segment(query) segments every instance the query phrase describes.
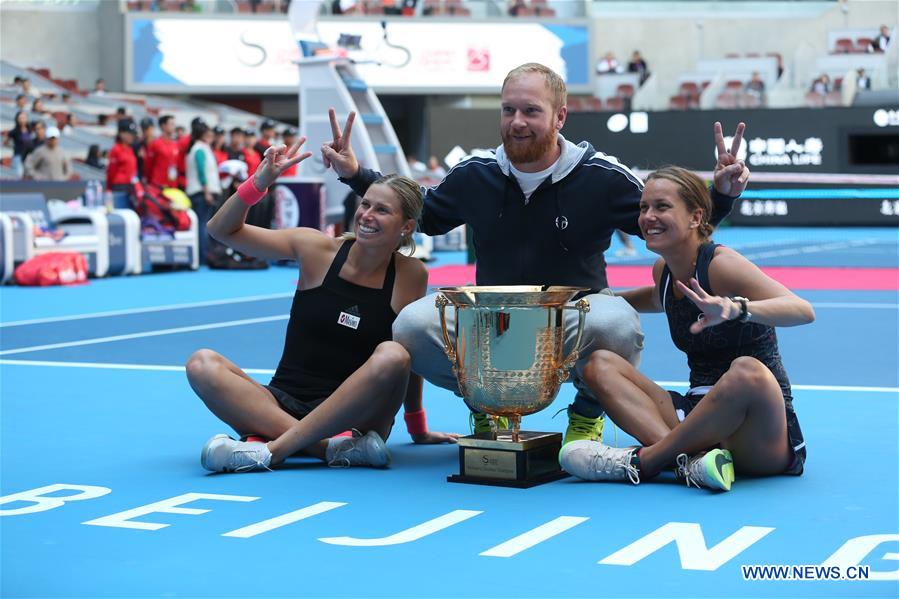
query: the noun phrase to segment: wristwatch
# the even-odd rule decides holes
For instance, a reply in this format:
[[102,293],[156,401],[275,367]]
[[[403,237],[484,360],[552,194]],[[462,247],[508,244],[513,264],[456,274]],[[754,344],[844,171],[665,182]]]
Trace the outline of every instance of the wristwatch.
[[741,309],[740,314],[737,319],[739,322],[744,323],[748,322],[752,316],[748,309],[748,304],[749,300],[747,298],[740,296],[734,296],[729,299],[735,302],[739,303]]

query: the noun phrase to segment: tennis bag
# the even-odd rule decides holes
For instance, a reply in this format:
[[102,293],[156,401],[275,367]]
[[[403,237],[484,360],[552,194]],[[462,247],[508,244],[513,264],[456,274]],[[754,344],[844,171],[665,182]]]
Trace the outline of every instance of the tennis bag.
[[74,252],[51,252],[35,256],[15,268],[14,277],[16,284],[23,286],[43,286],[84,284],[88,282],[88,272],[87,261],[82,254]]

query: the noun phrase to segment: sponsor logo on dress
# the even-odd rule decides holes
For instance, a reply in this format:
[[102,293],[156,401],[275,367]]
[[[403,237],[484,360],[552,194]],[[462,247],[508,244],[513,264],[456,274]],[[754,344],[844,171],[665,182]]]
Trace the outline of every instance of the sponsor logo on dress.
[[353,329],[357,329],[361,320],[360,316],[353,315],[346,312],[341,312],[337,321],[339,325],[347,327]]

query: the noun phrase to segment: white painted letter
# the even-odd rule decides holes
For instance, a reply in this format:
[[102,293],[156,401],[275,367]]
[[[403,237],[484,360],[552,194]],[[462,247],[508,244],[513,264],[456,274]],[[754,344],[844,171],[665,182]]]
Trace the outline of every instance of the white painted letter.
[[203,514],[211,510],[204,509],[176,507],[190,502],[203,499],[226,501],[251,502],[260,499],[257,497],[199,493],[188,493],[160,501],[136,508],[81,523],[87,525],[126,528],[144,530],[157,530],[170,526],[169,524],[134,522],[130,519],[154,513],[162,513],[192,515]]
[[223,534],[222,536],[240,538],[250,538],[258,535],[316,515],[322,513],[344,506],[347,503],[335,502],[319,502],[319,503],[244,527]]
[[[837,566],[845,567],[860,565],[874,550],[880,544],[890,542],[899,542],[899,534],[884,534],[880,535],[870,535],[853,538],[845,543],[821,565],[826,566]],[[870,569],[868,580],[899,580],[899,570],[877,571]],[[899,561],[899,552],[886,552],[878,559]],[[865,562],[869,567],[871,563]]]
[[511,557],[588,520],[590,518],[582,517],[561,516],[553,520],[513,538],[499,545],[493,547],[479,554],[480,556]]
[[339,537],[319,538],[319,541],[330,544],[348,546],[385,546],[406,543],[414,541],[464,521],[482,513],[481,511],[457,510],[413,527],[386,537],[368,539],[345,536]]
[[700,525],[696,523],[684,523],[670,522],[628,546],[601,560],[599,564],[630,566],[672,542],[676,542],[682,569],[714,571],[775,529],[767,527],[745,526],[713,547],[707,548]]
[[[45,511],[61,507],[66,501],[77,501],[97,498],[110,493],[111,489],[105,487],[67,484],[53,484],[44,487],[0,497],[0,505],[15,502],[29,502],[33,504],[13,509],[0,509],[0,516],[20,515]],[[57,492],[63,490],[81,491],[80,493],[62,496],[46,497],[45,495]]]

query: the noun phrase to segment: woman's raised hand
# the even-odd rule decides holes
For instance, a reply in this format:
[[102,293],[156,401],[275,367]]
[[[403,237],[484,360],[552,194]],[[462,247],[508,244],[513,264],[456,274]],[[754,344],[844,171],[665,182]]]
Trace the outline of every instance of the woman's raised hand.
[[311,152],[304,152],[300,153],[300,149],[306,141],[306,137],[301,137],[291,147],[281,144],[271,146],[265,151],[263,159],[254,176],[254,184],[259,191],[266,189],[286,170],[311,156]]
[[696,305],[702,312],[698,320],[690,326],[690,333],[697,334],[705,329],[739,317],[741,312],[741,307],[728,297],[714,296],[707,293],[701,286],[696,278],[690,278],[690,288],[680,281],[676,281],[677,288]]

